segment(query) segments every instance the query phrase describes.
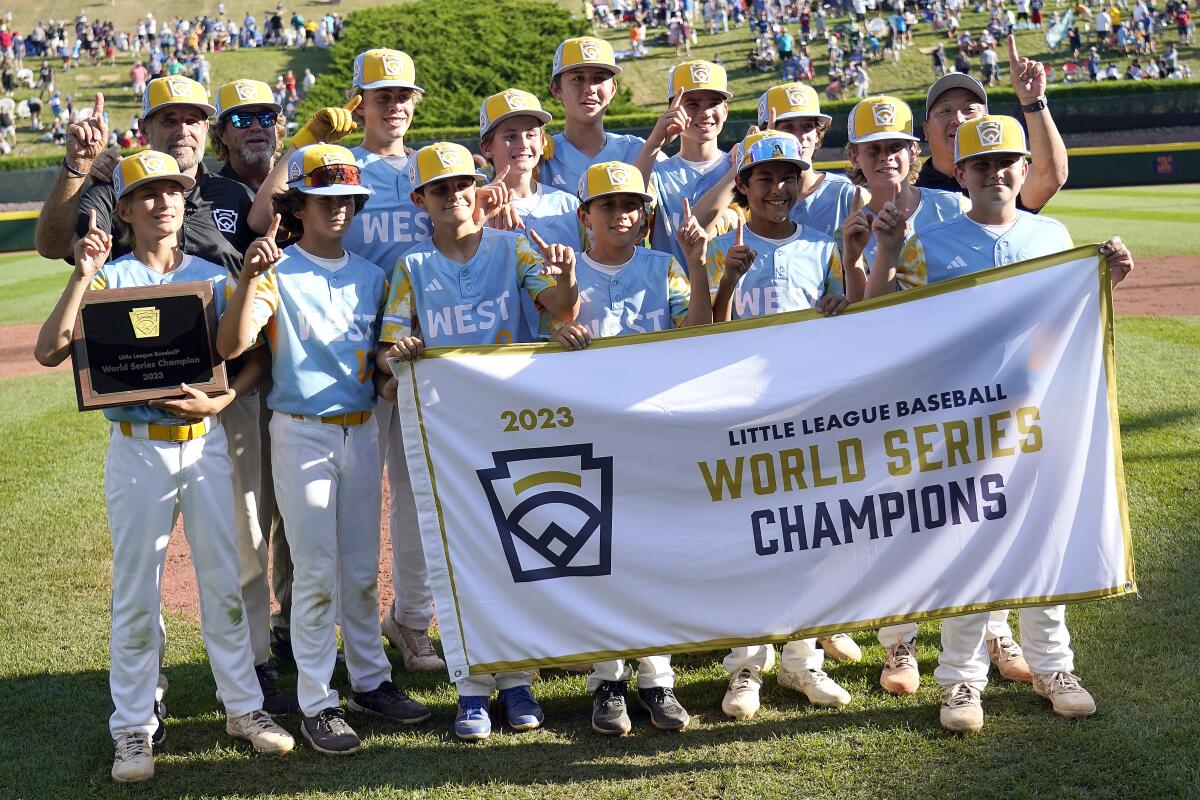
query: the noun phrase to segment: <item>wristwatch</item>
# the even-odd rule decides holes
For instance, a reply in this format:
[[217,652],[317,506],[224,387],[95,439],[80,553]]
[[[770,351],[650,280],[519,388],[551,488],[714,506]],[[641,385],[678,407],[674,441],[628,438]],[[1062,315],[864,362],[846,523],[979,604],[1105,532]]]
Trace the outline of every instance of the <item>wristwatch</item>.
[[1020,106],[1022,112],[1027,113],[1034,113],[1045,109],[1047,106],[1045,95],[1028,104],[1024,104]]

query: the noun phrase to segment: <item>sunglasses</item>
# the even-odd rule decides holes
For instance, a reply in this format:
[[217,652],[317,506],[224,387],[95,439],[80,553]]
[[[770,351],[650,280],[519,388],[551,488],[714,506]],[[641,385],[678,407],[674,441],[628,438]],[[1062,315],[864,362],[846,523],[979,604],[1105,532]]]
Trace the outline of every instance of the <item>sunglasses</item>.
[[356,165],[340,164],[333,164],[320,167],[292,182],[312,188],[320,188],[337,185],[360,185],[360,169]]
[[271,110],[266,110],[257,112],[243,112],[235,111],[231,113],[228,118],[234,128],[241,129],[246,129],[251,127],[256,117],[262,128],[271,128],[275,127],[278,117],[278,112]]

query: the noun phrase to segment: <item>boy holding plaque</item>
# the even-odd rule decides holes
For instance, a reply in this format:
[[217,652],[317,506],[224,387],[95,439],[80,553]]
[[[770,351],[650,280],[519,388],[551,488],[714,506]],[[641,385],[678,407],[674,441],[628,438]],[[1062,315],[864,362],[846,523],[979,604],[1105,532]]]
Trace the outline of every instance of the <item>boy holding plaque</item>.
[[[151,738],[162,724],[156,718],[155,693],[159,675],[159,631],[160,582],[170,529],[181,510],[199,585],[202,633],[231,735],[249,740],[258,751],[280,753],[292,750],[293,739],[262,710],[263,698],[255,672],[240,585],[233,507],[232,469],[225,434],[216,416],[236,395],[235,391],[211,398],[184,383],[186,397],[104,410],[112,426],[106,462],[106,501],[113,552],[110,688],[115,709],[108,723],[117,748],[111,775],[118,782],[144,781],[155,774]],[[41,329],[34,356],[45,366],[58,365],[68,356],[73,324],[87,289],[140,287],[192,281],[211,281],[218,314],[224,308],[227,268],[181,252],[178,237],[184,219],[184,193],[194,185],[194,179],[182,173],[172,155],[145,150],[121,161],[114,175],[118,219],[131,240],[132,252],[105,265],[113,240],[92,221],[89,231],[75,245],[75,269],[60,299]],[[157,327],[157,309],[150,307],[131,311],[131,335],[144,335]]]

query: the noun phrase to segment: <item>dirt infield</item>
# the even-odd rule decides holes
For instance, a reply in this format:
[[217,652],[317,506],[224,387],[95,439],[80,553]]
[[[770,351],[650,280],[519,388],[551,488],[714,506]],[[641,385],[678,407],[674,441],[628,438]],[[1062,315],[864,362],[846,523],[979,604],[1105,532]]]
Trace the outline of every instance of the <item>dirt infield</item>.
[[[1139,259],[1133,275],[1113,294],[1117,315],[1144,316],[1200,315],[1200,258],[1188,256]],[[162,587],[163,604],[169,609],[198,617],[198,595],[188,547],[179,525],[170,540]],[[37,364],[31,355],[40,326],[36,324],[0,326],[0,379],[52,372]],[[393,598],[390,574],[391,546],[386,523],[390,499],[384,481],[384,504],[381,516],[381,546],[379,576],[379,589],[381,608],[389,607]],[[56,369],[68,369],[66,365]]]

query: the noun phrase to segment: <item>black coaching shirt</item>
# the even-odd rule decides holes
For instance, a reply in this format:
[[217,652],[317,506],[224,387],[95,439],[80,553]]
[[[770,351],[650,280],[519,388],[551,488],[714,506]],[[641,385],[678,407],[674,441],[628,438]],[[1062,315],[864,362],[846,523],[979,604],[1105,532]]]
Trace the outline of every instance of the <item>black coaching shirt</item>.
[[[198,168],[196,186],[185,195],[184,222],[179,236],[182,252],[225,266],[234,277],[239,274],[245,251],[256,237],[247,224],[252,201],[244,185],[232,179],[209,173],[201,163]],[[79,201],[75,227],[76,234],[82,238],[89,229],[89,211],[96,210],[97,226],[114,236],[111,258],[115,259],[131,251],[128,246],[119,242],[115,211],[116,193],[112,183],[92,182],[83,192]]]
[[[932,158],[927,158],[921,168],[915,185],[919,187],[959,193],[965,196],[969,193],[961,186],[953,175],[947,175],[934,167]],[[1039,212],[1041,208],[1031,209],[1025,206],[1019,194],[1017,200],[1017,209],[1035,214]]]

